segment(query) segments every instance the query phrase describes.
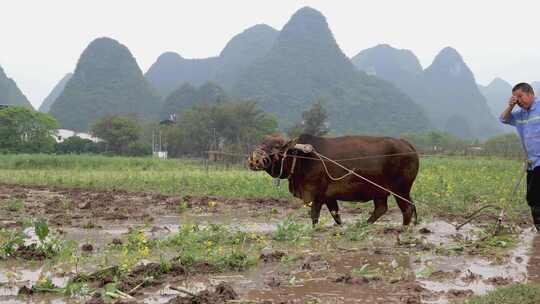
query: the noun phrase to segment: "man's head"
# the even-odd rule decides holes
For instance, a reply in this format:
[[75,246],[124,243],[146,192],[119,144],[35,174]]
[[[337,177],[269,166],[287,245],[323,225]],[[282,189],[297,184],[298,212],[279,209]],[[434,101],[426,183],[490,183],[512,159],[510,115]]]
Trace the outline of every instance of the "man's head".
[[533,103],[535,98],[534,91],[532,87],[532,86],[527,83],[518,83],[518,84],[514,86],[512,90],[512,94],[517,100],[518,105],[523,108],[528,109],[530,108]]

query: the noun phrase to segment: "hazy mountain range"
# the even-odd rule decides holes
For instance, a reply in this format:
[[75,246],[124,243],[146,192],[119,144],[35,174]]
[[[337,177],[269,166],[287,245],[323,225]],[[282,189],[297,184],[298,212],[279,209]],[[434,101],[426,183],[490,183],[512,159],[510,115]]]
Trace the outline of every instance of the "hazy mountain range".
[[[107,114],[131,114],[153,120],[166,117],[172,113],[180,113],[193,105],[210,102],[228,102],[246,99],[255,100],[264,110],[276,114],[283,129],[300,121],[302,112],[321,99],[330,114],[330,127],[335,134],[353,133],[397,135],[407,132],[420,132],[437,128],[464,138],[485,138],[499,133],[503,130],[496,118],[509,95],[509,84],[498,78],[486,86],[477,85],[473,74],[458,52],[449,47],[442,50],[430,66],[424,69],[412,51],[397,49],[385,44],[361,51],[351,59],[347,58],[337,44],[324,16],[315,9],[305,7],[296,12],[280,31],[263,24],[253,26],[233,37],[218,56],[200,59],[187,59],[174,52],[163,53],[144,75],[127,47],[110,38],[97,38],[84,50],[73,73],[65,76],[44,101],[40,110],[54,115],[65,129],[87,130],[96,119]],[[3,103],[31,105],[0,68],[0,98],[6,99]]]
[[491,111],[484,96],[480,93],[473,74],[460,55],[455,49],[448,47],[440,52],[429,67],[423,70],[415,55],[410,50],[399,50],[387,45],[380,45],[361,52],[352,58],[353,63],[360,69],[370,74],[386,80],[394,84],[424,108],[432,123],[438,128],[463,138],[485,138],[501,132],[500,124]]
[[67,83],[71,78],[73,75],[73,73],[69,73],[65,75],[44,100],[39,108],[39,111],[44,112],[48,112],[52,104],[53,104],[63,91]]
[[58,119],[60,125],[64,128],[82,131],[87,130],[96,119],[109,114],[131,114],[150,119],[156,119],[161,103],[161,99],[158,93],[148,82],[127,47],[110,38],[99,38],[90,43],[80,57],[73,75],[66,84],[62,92],[51,106],[49,113]]
[[32,106],[26,97],[21,91],[18,87],[15,81],[7,76],[1,66],[0,68],[0,105],[3,104],[23,106],[33,108]]
[[199,86],[209,81],[216,83],[228,89],[234,84],[239,76],[253,61],[266,53],[272,46],[278,34],[278,31],[264,24],[260,24],[252,27],[237,35],[230,40],[222,51],[219,56],[202,59],[187,59],[183,58],[177,53],[169,52],[162,54],[157,60],[149,69],[145,75],[152,85],[165,97],[180,86],[187,82],[195,86]]

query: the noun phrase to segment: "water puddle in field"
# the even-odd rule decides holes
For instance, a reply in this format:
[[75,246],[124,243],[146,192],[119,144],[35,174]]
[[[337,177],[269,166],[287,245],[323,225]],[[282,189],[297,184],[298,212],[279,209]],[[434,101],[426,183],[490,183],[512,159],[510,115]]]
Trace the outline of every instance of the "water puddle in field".
[[47,277],[51,279],[52,283],[58,287],[62,287],[66,285],[69,279],[68,277],[63,277],[55,276],[52,272],[48,271],[42,266],[37,266],[34,268],[29,268],[21,265],[5,264],[0,264],[0,287],[0,301],[2,304],[6,300],[11,299],[14,301],[19,291],[19,289],[25,286],[29,288],[41,278]]
[[[204,228],[214,225],[219,225],[224,228],[234,231],[250,232],[260,234],[268,234],[275,231],[279,222],[277,220],[270,222],[254,222],[247,219],[230,220],[232,219],[213,215],[195,216],[190,217],[174,216],[166,216],[156,217],[152,223],[145,225],[139,222],[131,221],[124,221],[120,223],[107,224],[95,223],[95,226],[90,228],[70,227],[53,228],[54,233],[65,240],[74,240],[82,244],[91,244],[95,248],[102,248],[111,243],[115,239],[120,239],[130,232],[130,228],[141,228],[152,238],[162,238],[178,232],[182,223],[189,224],[198,224],[200,228]],[[24,231],[29,237],[26,241],[32,243],[37,242],[37,237],[34,232],[34,228],[28,228]]]
[[[538,277],[532,273],[533,269],[540,269],[540,259],[529,258],[531,248],[540,255],[540,237],[535,238],[535,233],[526,229],[521,235],[521,241],[504,264],[496,264],[481,257],[471,256],[438,256],[428,252],[418,257],[414,254],[397,256],[393,250],[367,249],[345,251],[329,258],[311,252],[294,266],[284,266],[280,263],[260,264],[256,269],[238,275],[209,277],[189,280],[196,288],[185,285],[178,285],[191,292],[215,286],[222,280],[232,285],[242,299],[253,301],[271,301],[268,303],[305,303],[311,301],[315,303],[448,303],[453,300],[483,294],[498,287],[517,282],[526,282]],[[438,222],[418,227],[431,230],[429,240],[444,242],[451,246],[457,232],[452,225]],[[384,273],[380,279],[360,280],[346,276],[359,270],[366,265],[373,269],[391,269],[390,273]],[[146,303],[164,303],[163,298],[169,299],[179,294],[166,287],[147,296]],[[479,228],[471,226],[458,233],[461,239],[477,237],[474,233]],[[427,267],[431,273],[424,279],[421,274]]]
[[[271,301],[275,303],[285,302],[290,303],[305,303],[311,301],[320,301],[315,303],[404,303],[417,296],[414,291],[416,284],[408,268],[408,260],[407,256],[395,257],[382,252],[375,253],[370,250],[359,252],[350,252],[342,253],[332,259],[328,259],[315,253],[309,255],[299,263],[299,267],[286,271],[271,269],[258,273],[258,282],[263,282],[256,287],[245,290],[244,298],[255,301]],[[360,271],[366,264],[370,270],[365,273],[373,276],[365,280],[354,276],[350,276],[351,272]],[[390,267],[394,279],[389,279],[378,272]]]
[[537,234],[534,238],[532,242],[532,249],[531,253],[528,257],[527,269],[528,277],[528,281],[534,283],[540,283],[540,234]]
[[[63,239],[71,240],[75,240],[79,242],[92,244],[96,248],[101,248],[109,244],[115,239],[120,238],[129,232],[130,228],[140,227],[152,238],[161,238],[179,232],[179,227],[183,224],[197,224],[201,228],[206,228],[212,225],[218,225],[229,230],[260,234],[270,234],[276,231],[283,219],[261,219],[255,222],[252,218],[246,217],[234,218],[213,214],[199,214],[192,216],[163,216],[155,217],[151,223],[145,225],[140,222],[134,221],[117,221],[114,223],[95,223],[96,227],[86,229],[78,227],[63,227],[56,230],[61,232]],[[359,218],[356,216],[345,216],[341,217],[344,224],[350,224],[355,222]],[[333,220],[327,220],[323,227],[329,228],[334,226]],[[298,221],[310,226],[310,220],[306,218],[300,218]],[[33,231],[32,228],[28,231]]]
[[[431,298],[425,299],[425,303],[448,303],[452,299],[476,295],[482,295],[496,288],[514,283],[520,283],[527,282],[531,277],[531,264],[534,260],[531,256],[531,250],[540,252],[540,240],[530,228],[521,233],[521,240],[518,245],[503,264],[498,264],[478,256],[421,256],[411,263],[411,267],[420,276],[417,280],[422,287],[432,292]],[[422,274],[427,277],[422,278]]]
[[477,233],[481,231],[481,229],[473,225],[468,224],[462,227],[460,230],[456,231],[456,223],[449,223],[445,221],[438,220],[420,226],[423,232],[423,234],[427,241],[433,244],[438,245],[447,245],[451,243],[455,242],[455,238],[458,237],[463,240],[477,240]]
[[150,304],[164,304],[168,302],[172,299],[178,296],[185,296],[186,294],[170,288],[180,289],[193,294],[197,294],[202,291],[208,288],[211,284],[210,280],[201,278],[202,279],[191,279],[188,281],[183,282],[179,282],[175,284],[168,283],[163,286],[159,288],[151,288],[143,293],[142,295],[137,297],[141,299],[142,302]]
[[[340,250],[334,248],[333,255],[327,257],[314,245],[310,251],[299,254],[298,260],[261,262],[255,268],[245,272],[214,275],[204,275],[196,274],[187,278],[172,279],[160,286],[143,289],[136,297],[139,302],[157,304],[166,303],[177,296],[186,294],[173,289],[178,288],[195,294],[224,282],[229,283],[243,300],[297,303],[313,302],[322,303],[448,303],[453,300],[465,298],[474,294],[483,294],[498,287],[517,282],[540,282],[540,238],[530,229],[522,231],[519,244],[502,264],[496,264],[480,256],[464,254],[441,255],[432,250],[420,250],[416,248],[395,247],[393,234],[386,237],[390,247]],[[181,224],[196,223],[201,227],[217,224],[231,230],[267,234],[274,232],[283,218],[254,219],[247,217],[233,218],[213,213],[208,214],[155,216],[151,222],[144,225],[139,221],[122,220],[106,223],[96,222],[97,228],[60,227],[51,229],[62,238],[76,240],[81,244],[90,243],[96,248],[104,247],[116,238],[124,238],[130,227],[141,227],[153,238],[160,238],[177,232]],[[0,303],[70,303],[68,299],[52,295],[37,295],[27,298],[16,298],[18,291],[23,285],[29,287],[38,281],[41,274],[49,276],[57,286],[65,286],[68,278],[59,277],[40,265],[33,268],[18,263],[14,264],[0,263]],[[407,233],[429,245],[450,247],[464,240],[476,240],[480,227],[467,225],[457,232],[453,225],[443,221],[435,221],[414,228]],[[38,241],[32,227],[24,230],[32,242]],[[344,222],[349,225],[358,219],[358,215],[345,215]],[[394,220],[384,222],[391,225],[390,231],[398,231],[399,223]],[[297,220],[309,224],[309,218],[302,217]],[[330,220],[325,226],[334,226]],[[362,276],[369,277],[365,281]]]
[[181,224],[185,223],[188,224],[197,224],[203,228],[212,225],[219,225],[230,230],[236,231],[260,233],[270,233],[276,230],[279,220],[273,219],[262,221],[254,221],[253,218],[234,218],[216,215],[214,214],[203,214],[205,215],[189,216],[171,216],[157,217],[152,226],[162,229],[172,232],[177,232]]

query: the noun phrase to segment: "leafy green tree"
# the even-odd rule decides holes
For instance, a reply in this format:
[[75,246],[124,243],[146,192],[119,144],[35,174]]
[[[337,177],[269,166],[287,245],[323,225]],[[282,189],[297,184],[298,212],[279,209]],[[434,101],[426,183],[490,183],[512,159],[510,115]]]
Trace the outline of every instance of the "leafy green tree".
[[273,116],[266,114],[255,103],[250,101],[237,103],[223,103],[211,105],[206,104],[194,107],[182,113],[176,125],[167,128],[165,137],[168,145],[168,151],[171,156],[189,155],[200,156],[204,155],[205,151],[218,149],[233,152],[246,152],[266,135],[277,132],[277,119]]
[[147,156],[152,155],[152,146],[149,144],[143,143],[139,141],[140,142],[134,142],[129,144],[128,146],[127,155],[132,156],[140,157],[143,156]]
[[15,153],[46,153],[54,151],[55,142],[53,136],[55,131],[58,127],[57,121],[51,116],[47,114],[38,112],[25,107],[15,106],[0,109],[0,152]]
[[295,124],[289,128],[286,129],[286,132],[289,138],[294,138],[299,137],[303,132],[304,134],[304,127],[302,123],[297,123]]
[[327,112],[323,106],[322,101],[318,101],[308,110],[303,112],[302,115],[304,127],[304,133],[316,136],[321,136],[325,135],[329,132],[328,121],[328,116]]
[[498,155],[508,157],[518,157],[523,156],[523,147],[519,138],[515,132],[506,134],[495,136],[488,139],[484,144],[484,148],[486,153],[492,155]]
[[98,145],[92,141],[88,139],[84,139],[77,136],[73,136],[66,139],[62,142],[56,145],[56,153],[63,154],[68,154],[72,153],[76,154],[89,153],[97,153],[99,150]]
[[290,138],[294,138],[299,136],[300,134],[304,133],[316,136],[322,136],[326,135],[329,131],[328,115],[326,110],[324,107],[323,102],[319,100],[311,106],[311,108],[303,112],[302,113],[302,122],[294,124],[294,125],[286,130],[287,133]]
[[137,142],[141,135],[142,129],[138,121],[132,117],[117,115],[110,115],[98,119],[92,126],[91,131],[95,136],[106,141],[107,145],[107,150],[116,154],[127,154],[128,152],[129,145]]

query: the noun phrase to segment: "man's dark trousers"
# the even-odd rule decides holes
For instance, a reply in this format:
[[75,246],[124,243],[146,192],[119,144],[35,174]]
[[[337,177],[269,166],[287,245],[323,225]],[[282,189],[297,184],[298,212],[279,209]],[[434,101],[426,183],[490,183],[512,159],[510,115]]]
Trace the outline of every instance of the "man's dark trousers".
[[530,206],[534,223],[537,231],[540,231],[540,166],[535,168],[531,171],[527,171],[527,191],[526,198],[529,206]]

